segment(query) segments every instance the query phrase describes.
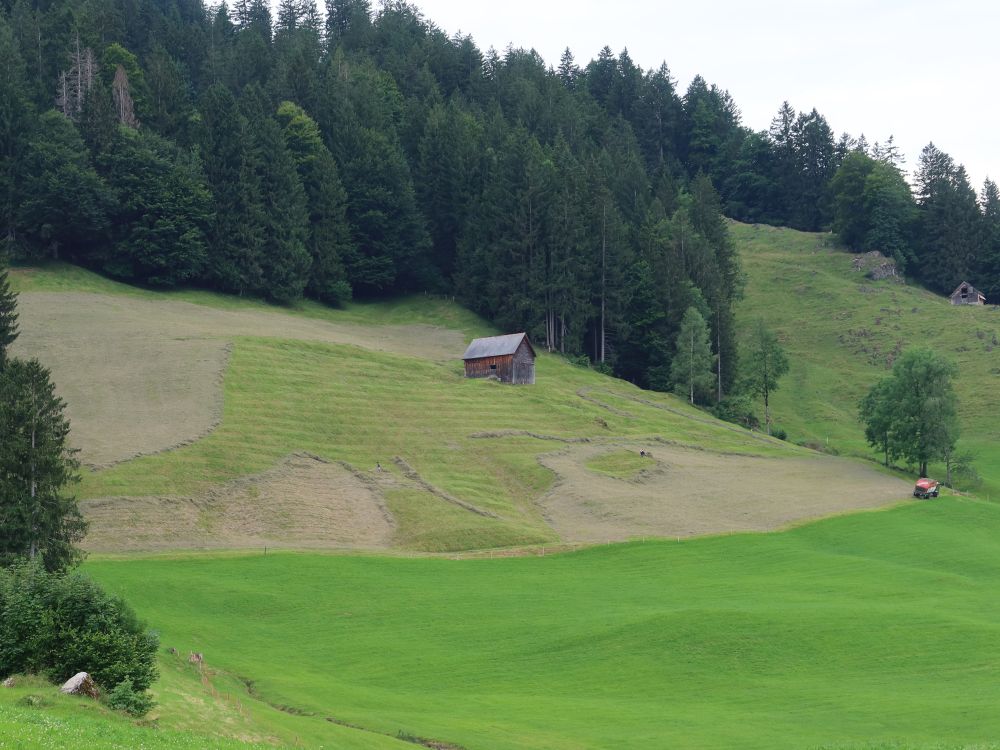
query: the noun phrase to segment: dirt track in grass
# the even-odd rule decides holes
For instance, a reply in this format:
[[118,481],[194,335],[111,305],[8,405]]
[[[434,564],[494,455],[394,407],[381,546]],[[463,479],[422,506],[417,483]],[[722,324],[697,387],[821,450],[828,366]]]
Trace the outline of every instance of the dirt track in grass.
[[187,444],[207,434],[218,424],[222,413],[222,377],[231,340],[239,336],[275,337],[354,345],[365,348],[439,360],[459,357],[465,345],[461,332],[424,325],[372,326],[328,322],[277,312],[244,310],[228,311],[185,302],[70,292],[29,292],[18,295],[21,335],[14,348],[16,354],[36,357],[51,370],[60,395],[67,401],[72,428],[71,443],[80,448],[81,461],[96,468]]
[[885,506],[910,498],[911,485],[859,462],[822,455],[787,458],[774,458],[728,455],[656,444],[626,446],[637,452],[643,447],[653,455],[638,482],[604,476],[585,467],[587,460],[623,447],[606,445],[574,446],[540,457],[540,462],[558,476],[555,486],[537,501],[547,521],[565,542],[618,541],[641,537],[683,537],[741,531],[769,531],[792,523],[844,512]]
[[80,501],[81,510],[92,525],[83,546],[93,552],[124,552],[181,549],[230,549],[266,547],[383,549],[391,544],[396,525],[384,502],[382,492],[374,483],[338,464],[304,454],[294,454],[266,472],[227,483],[200,497],[115,497]]

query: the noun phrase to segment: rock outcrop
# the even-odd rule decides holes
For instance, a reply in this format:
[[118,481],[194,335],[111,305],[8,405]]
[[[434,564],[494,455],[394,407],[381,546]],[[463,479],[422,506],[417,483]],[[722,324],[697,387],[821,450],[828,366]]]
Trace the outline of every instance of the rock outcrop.
[[101,695],[98,686],[87,672],[79,672],[64,683],[60,690],[63,694],[84,695],[96,699]]

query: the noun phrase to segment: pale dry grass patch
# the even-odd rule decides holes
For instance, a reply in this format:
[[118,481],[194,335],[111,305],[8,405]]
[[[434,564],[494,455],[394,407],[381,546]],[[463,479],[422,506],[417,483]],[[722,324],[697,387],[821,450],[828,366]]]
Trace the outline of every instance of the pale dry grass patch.
[[556,483],[538,502],[547,521],[565,542],[621,541],[641,537],[683,537],[741,531],[772,531],[792,523],[850,511],[876,508],[906,500],[912,488],[909,484],[857,461],[819,455],[780,458],[716,453],[661,444],[628,445],[638,455],[641,448],[650,452],[649,467],[638,474],[638,481],[625,481],[588,468],[587,463],[611,453],[620,453],[623,446],[575,445],[540,457],[539,462],[558,476]]
[[230,340],[244,335],[343,344],[439,361],[459,357],[465,343],[461,332],[428,325],[395,325],[371,326],[350,322],[336,323],[262,309],[225,310],[174,300],[152,300],[135,297],[74,292],[22,292],[19,297],[21,335],[14,350],[18,356],[35,356],[52,371],[59,393],[67,402],[72,428],[71,443],[80,450],[81,461],[92,467],[101,467],[188,444],[207,434],[219,423],[222,412],[222,381]]

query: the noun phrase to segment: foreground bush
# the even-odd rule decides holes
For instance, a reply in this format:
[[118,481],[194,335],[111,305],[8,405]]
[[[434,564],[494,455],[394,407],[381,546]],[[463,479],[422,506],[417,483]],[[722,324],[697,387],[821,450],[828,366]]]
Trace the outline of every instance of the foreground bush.
[[114,709],[122,711],[134,716],[143,716],[150,711],[155,703],[146,691],[138,691],[134,689],[132,681],[127,678],[112,689],[107,696],[107,705]]
[[0,570],[0,676],[18,673],[39,673],[56,682],[64,681],[77,672],[86,670],[105,691],[128,681],[130,691],[143,693],[158,676],[154,660],[159,638],[147,630],[123,600],[109,595],[94,582],[79,573],[67,574],[46,572],[39,564],[21,563]]

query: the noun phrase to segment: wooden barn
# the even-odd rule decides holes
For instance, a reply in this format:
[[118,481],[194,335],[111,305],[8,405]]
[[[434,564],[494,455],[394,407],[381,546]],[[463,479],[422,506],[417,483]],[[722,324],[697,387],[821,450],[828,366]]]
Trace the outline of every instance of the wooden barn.
[[970,284],[963,281],[955,290],[950,297],[951,304],[956,305],[986,305],[986,296],[977,290]]
[[533,384],[535,380],[535,362],[536,354],[525,332],[519,333],[473,339],[463,356],[466,377],[475,378],[496,377],[502,382],[520,384]]

